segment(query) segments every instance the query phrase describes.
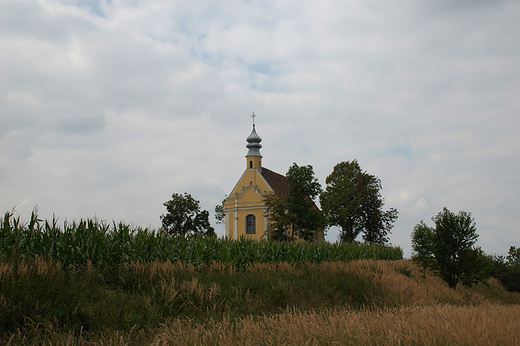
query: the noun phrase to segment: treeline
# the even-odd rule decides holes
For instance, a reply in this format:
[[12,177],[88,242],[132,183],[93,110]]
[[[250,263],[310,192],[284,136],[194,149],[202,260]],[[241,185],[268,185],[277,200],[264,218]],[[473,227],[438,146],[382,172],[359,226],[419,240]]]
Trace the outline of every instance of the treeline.
[[315,263],[338,261],[346,262],[361,259],[372,259],[395,260],[403,258],[402,248],[382,245],[356,244],[304,243],[295,243],[264,241],[255,241],[243,239],[236,241],[214,237],[204,237],[197,235],[177,236],[162,230],[157,231],[117,222],[108,223],[94,219],[69,222],[65,221],[62,228],[55,218],[51,221],[39,219],[34,211],[29,222],[23,222],[8,211],[0,222],[0,257],[8,261],[38,257],[54,260],[66,267],[75,265],[84,266],[89,262],[96,267],[111,267],[124,265],[133,262],[180,262],[196,266],[209,265],[215,262],[241,268],[253,263],[300,263],[304,262]]

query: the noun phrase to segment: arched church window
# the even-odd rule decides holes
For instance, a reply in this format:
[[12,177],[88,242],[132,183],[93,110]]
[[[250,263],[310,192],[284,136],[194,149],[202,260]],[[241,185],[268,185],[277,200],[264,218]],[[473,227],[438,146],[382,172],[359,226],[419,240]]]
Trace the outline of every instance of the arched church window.
[[246,217],[246,234],[252,234],[256,233],[256,219],[254,215],[251,214]]

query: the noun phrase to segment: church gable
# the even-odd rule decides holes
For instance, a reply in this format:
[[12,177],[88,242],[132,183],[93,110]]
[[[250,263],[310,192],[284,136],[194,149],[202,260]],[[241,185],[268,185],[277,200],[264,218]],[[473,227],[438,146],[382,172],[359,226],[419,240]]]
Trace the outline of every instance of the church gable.
[[263,201],[264,195],[272,192],[273,191],[269,184],[259,172],[258,170],[254,169],[252,170],[246,170],[240,179],[237,183],[229,196],[229,199],[234,198],[242,199],[248,191],[254,191],[257,197],[257,199]]
[[[224,205],[226,233],[226,236],[232,239],[238,239],[242,237],[259,240],[265,237],[268,225],[267,209],[264,203],[264,199],[267,195],[275,192],[282,195],[289,195],[289,187],[287,178],[283,175],[262,167],[262,156],[260,152],[262,138],[256,133],[255,125],[253,122],[253,129],[250,135],[246,138],[248,151],[246,158],[246,169],[228,197]],[[320,239],[324,239],[322,233]]]
[[263,200],[264,196],[260,193],[260,190],[255,186],[253,186],[249,185],[251,186],[246,186],[238,197],[239,200],[243,199],[248,200],[256,200],[259,198]]

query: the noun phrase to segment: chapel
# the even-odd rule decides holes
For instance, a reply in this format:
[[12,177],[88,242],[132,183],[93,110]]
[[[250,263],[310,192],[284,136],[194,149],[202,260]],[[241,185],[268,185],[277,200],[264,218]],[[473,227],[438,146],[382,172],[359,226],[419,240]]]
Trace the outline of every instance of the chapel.
[[[267,208],[264,204],[264,199],[267,195],[276,191],[278,194],[287,195],[289,191],[288,179],[285,176],[268,169],[262,166],[262,156],[260,152],[262,138],[257,134],[254,121],[255,115],[253,112],[253,128],[251,134],[246,138],[247,143],[246,168],[242,175],[224,203],[225,221],[225,233],[228,238],[237,240],[242,237],[258,240],[267,238],[267,231],[269,220],[266,212]],[[322,231],[316,234],[315,240],[320,241],[324,241],[324,232]]]

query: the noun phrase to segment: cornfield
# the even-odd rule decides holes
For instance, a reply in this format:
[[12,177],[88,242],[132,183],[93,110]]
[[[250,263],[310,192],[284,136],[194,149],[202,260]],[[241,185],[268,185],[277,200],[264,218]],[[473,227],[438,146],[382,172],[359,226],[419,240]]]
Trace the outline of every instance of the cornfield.
[[215,262],[241,269],[256,263],[298,263],[347,262],[364,259],[398,260],[403,258],[402,248],[381,245],[314,243],[292,243],[265,241],[258,242],[242,238],[237,241],[214,237],[207,238],[197,237],[183,237],[173,236],[163,232],[122,223],[100,221],[96,219],[89,219],[63,223],[63,228],[59,226],[56,217],[52,221],[40,220],[34,211],[28,224],[23,222],[8,211],[0,222],[0,255],[5,259],[28,259],[36,257],[51,259],[66,267],[76,265],[85,266],[89,263],[96,267],[112,267],[116,265],[127,265],[132,262],[180,262],[196,266],[209,265]]

